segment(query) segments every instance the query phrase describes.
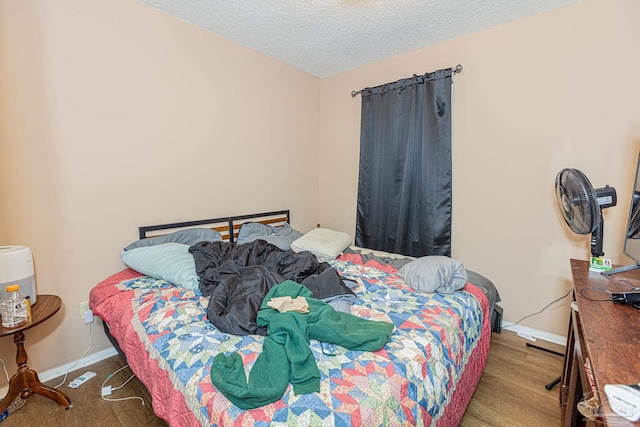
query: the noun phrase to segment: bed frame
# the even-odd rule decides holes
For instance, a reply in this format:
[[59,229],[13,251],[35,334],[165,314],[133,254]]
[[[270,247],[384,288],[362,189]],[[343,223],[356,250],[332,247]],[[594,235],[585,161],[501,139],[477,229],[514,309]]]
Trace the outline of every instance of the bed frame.
[[[246,215],[162,224],[139,227],[139,235],[141,239],[168,234],[179,230],[199,227],[212,229],[220,233],[225,241],[233,243],[237,242],[238,233],[244,223],[255,222],[270,225],[279,225],[290,221],[290,210],[277,211]],[[476,387],[477,370],[481,370],[484,366],[490,338],[482,338],[478,336],[478,347],[473,350],[483,357],[475,357],[472,365],[467,364],[458,384],[456,393],[450,395],[466,405],[472,391],[471,387]],[[440,406],[445,411],[440,420],[457,419],[460,409],[453,405],[448,405],[445,401],[446,406]],[[122,351],[118,343],[110,333],[107,323],[103,322],[106,335],[125,363],[128,363],[126,354]],[[489,320],[485,319],[483,327],[483,334],[490,337]],[[476,293],[481,294],[481,290],[475,290]],[[468,394],[464,390],[471,390]],[[140,382],[145,389],[144,383]],[[485,312],[488,307],[484,307]]]
[[233,243],[237,238],[239,230],[244,223],[251,222],[257,222],[268,225],[281,225],[286,222],[290,222],[290,210],[280,210],[271,212],[234,216],[209,219],[145,226],[139,227],[139,238],[143,239],[171,233],[177,231],[190,228],[208,228],[219,232],[222,236],[224,241],[229,241]]

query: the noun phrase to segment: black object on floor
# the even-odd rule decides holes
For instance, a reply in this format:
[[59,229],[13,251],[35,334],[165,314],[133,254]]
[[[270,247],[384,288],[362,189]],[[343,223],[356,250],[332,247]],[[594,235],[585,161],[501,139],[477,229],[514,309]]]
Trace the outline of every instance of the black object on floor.
[[[564,354],[559,352],[542,347],[530,343],[526,343],[527,348],[528,347],[535,348],[540,350],[564,357]],[[545,389],[549,390],[553,389],[556,385],[560,383],[561,379],[561,375],[545,385]]]

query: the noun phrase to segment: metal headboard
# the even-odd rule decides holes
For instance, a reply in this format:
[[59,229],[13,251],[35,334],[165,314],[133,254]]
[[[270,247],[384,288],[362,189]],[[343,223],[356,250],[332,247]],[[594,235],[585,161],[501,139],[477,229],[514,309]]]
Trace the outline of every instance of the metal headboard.
[[[290,222],[290,210],[281,210],[277,211],[226,217],[171,223],[139,227],[139,238],[143,239],[173,232],[178,230],[204,226],[220,233],[224,239],[233,243],[241,226],[247,222],[257,222],[265,224],[271,224],[280,225],[286,222]],[[158,231],[164,231],[160,233],[152,233]]]

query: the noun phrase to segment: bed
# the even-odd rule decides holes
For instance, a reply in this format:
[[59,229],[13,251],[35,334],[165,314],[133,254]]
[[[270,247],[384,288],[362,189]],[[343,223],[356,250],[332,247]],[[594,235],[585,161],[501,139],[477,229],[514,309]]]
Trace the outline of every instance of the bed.
[[[271,403],[251,409],[240,409],[213,385],[210,369],[217,354],[239,354],[247,376],[263,350],[264,336],[227,334],[217,329],[206,316],[209,303],[199,288],[192,289],[127,268],[103,280],[90,291],[90,307],[103,321],[109,337],[152,396],[154,412],[172,426],[316,425],[320,426],[383,425],[458,425],[478,383],[488,354],[491,331],[491,307],[485,291],[470,283],[452,294],[418,292],[407,285],[392,262],[385,262],[385,257],[369,258],[353,250],[326,262],[349,286],[356,295],[349,312],[358,318],[393,324],[393,332],[383,348],[376,351],[349,350],[337,345],[311,339],[309,346],[320,375],[319,392],[296,395],[289,386],[281,398]],[[194,227],[205,227],[220,233],[224,242],[239,246],[237,240],[241,227],[246,223],[257,223],[275,227],[289,223],[289,211],[278,211],[258,214],[140,227],[140,239],[150,237],[150,233]]]

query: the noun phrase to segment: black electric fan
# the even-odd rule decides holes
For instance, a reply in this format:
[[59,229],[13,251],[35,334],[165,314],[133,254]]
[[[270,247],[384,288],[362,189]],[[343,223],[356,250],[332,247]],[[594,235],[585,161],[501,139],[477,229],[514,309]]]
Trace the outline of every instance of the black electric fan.
[[[603,222],[602,209],[615,206],[617,202],[616,190],[610,186],[594,189],[587,177],[578,169],[566,168],[557,173],[555,184],[556,198],[564,219],[569,226],[575,233],[585,235],[591,233],[591,253],[593,257],[600,257],[604,255],[603,248]],[[528,343],[526,343],[527,347],[532,347],[562,356],[564,354]],[[546,390],[550,390],[561,381],[561,377],[557,377],[545,386]]]
[[600,257],[604,256],[603,247],[603,222],[602,209],[615,206],[617,202],[617,198],[615,188],[608,186],[594,189],[587,177],[579,169],[566,168],[557,173],[555,184],[556,198],[564,219],[573,232],[580,234],[591,234],[591,253],[593,257]]

